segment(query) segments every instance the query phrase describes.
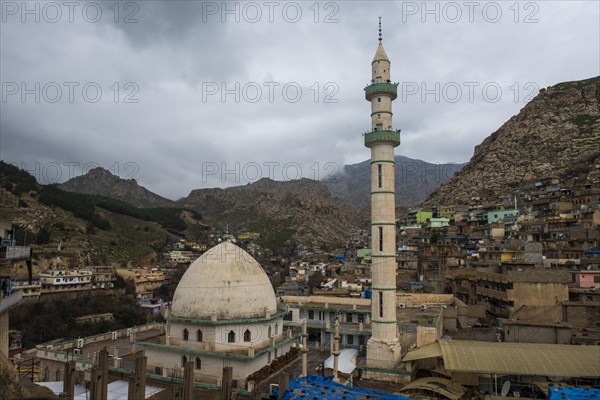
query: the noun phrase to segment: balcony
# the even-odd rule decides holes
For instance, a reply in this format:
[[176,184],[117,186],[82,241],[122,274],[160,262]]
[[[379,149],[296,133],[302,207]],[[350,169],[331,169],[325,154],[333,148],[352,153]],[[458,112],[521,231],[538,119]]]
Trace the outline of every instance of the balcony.
[[383,94],[384,95],[390,96],[393,101],[397,98],[397,84],[389,83],[375,83],[370,85],[365,88],[365,96],[366,100],[371,101],[371,99],[377,95]]
[[400,145],[400,131],[379,130],[369,132],[364,135],[364,140],[365,146],[369,148],[375,144],[380,143],[390,143],[395,147]]
[[494,273],[492,272],[477,271],[476,275],[479,280],[483,280],[493,282],[507,284],[511,283],[511,281],[507,275],[505,274]]
[[31,248],[28,246],[4,246],[0,248],[0,260],[4,261],[19,260],[23,260],[31,258]]
[[477,286],[476,290],[477,294],[482,296],[504,301],[507,302],[509,301],[508,296],[509,295],[505,292],[500,291]]

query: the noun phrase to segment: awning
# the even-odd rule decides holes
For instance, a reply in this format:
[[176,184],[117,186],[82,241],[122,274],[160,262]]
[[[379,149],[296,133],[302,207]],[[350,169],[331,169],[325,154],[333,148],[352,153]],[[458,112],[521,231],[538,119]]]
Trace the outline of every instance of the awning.
[[[347,349],[341,349],[340,354],[338,360],[338,371],[345,374],[349,374],[353,372],[356,368],[355,359],[358,354],[358,350],[349,348]],[[333,356],[328,357],[324,362],[325,368],[333,369]]]

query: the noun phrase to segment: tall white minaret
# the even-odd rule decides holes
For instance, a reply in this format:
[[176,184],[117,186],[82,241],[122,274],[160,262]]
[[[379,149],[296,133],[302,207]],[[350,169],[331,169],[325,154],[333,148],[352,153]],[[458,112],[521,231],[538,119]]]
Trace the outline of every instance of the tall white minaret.
[[391,369],[397,366],[400,361],[401,353],[397,330],[396,309],[396,234],[395,211],[395,171],[394,148],[400,145],[400,131],[392,128],[392,102],[397,96],[397,85],[390,81],[390,62],[382,44],[381,17],[379,17],[379,44],[371,65],[372,77],[371,84],[365,88],[366,100],[371,102],[371,110],[372,130],[364,135],[365,146],[371,149],[371,231],[372,265],[371,269],[372,285],[371,325],[372,335],[367,344],[367,368]]

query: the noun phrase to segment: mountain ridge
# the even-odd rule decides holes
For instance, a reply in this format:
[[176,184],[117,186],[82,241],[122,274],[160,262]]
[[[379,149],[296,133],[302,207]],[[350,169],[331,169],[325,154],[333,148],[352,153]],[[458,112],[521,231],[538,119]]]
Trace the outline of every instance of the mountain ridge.
[[[427,196],[441,184],[451,179],[454,174],[461,169],[464,164],[454,163],[444,163],[436,164],[396,154],[395,158],[396,166],[395,180],[396,194],[396,205],[400,207],[413,206],[424,200]],[[345,200],[358,207],[365,207],[369,205],[370,199],[370,159],[356,164],[345,165],[343,171],[324,182],[333,195]]]
[[138,184],[135,179],[124,179],[117,176],[108,170],[101,167],[98,167],[90,170],[87,174],[75,177],[59,185],[62,190],[86,194],[100,195],[122,201],[141,208],[148,207],[161,207],[172,206],[174,201],[163,197],[153,192]]

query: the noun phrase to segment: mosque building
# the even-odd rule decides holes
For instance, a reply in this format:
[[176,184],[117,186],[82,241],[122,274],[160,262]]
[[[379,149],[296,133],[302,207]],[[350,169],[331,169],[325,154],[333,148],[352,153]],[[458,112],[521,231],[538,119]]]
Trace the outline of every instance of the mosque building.
[[167,377],[180,374],[186,362],[192,361],[194,365],[194,381],[219,385],[224,364],[232,367],[234,386],[244,387],[248,376],[271,363],[274,359],[287,353],[298,338],[283,328],[283,316],[286,311],[278,309],[275,294],[269,279],[262,267],[251,255],[228,240],[212,248],[191,264],[176,288],[170,313],[166,318],[166,335],[160,337],[160,341],[135,341],[136,348],[143,351],[147,357],[147,372]]

